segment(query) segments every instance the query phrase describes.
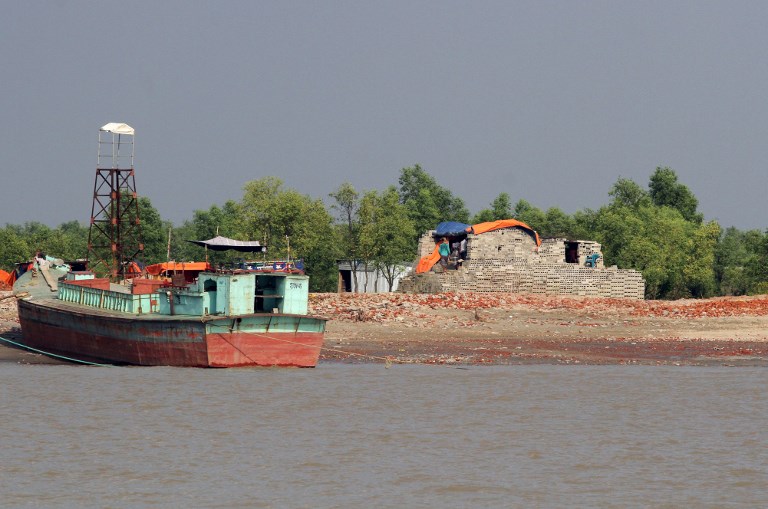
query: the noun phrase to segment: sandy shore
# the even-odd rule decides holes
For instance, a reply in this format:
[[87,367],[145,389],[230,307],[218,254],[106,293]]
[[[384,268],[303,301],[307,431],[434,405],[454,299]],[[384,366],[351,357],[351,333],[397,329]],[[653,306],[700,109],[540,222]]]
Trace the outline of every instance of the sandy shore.
[[626,299],[572,298],[516,294],[364,295],[341,295],[323,294],[311,296],[314,311],[334,318],[328,322],[323,360],[347,362],[416,362],[436,364],[644,364],[768,366],[768,296],[669,301],[641,301]]
[[[575,298],[532,295],[475,293],[471,294],[410,295],[398,294],[314,294],[310,296],[311,313],[329,317],[321,362],[376,362],[472,365],[527,364],[643,364],[768,366],[768,296],[669,301],[640,301],[627,299]],[[15,299],[0,300],[0,336],[17,342],[20,335]],[[59,363],[54,360],[2,344],[0,348],[0,361],[28,363]],[[10,292],[0,292],[1,298]]]

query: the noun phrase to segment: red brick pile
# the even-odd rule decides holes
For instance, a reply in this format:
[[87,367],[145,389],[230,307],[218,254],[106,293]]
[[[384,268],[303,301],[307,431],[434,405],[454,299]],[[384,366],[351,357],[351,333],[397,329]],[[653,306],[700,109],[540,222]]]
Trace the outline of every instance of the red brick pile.
[[596,315],[620,310],[636,317],[665,317],[685,319],[708,317],[768,316],[768,295],[748,297],[723,297],[697,300],[691,299],[672,301],[641,301],[633,299],[552,296],[524,294],[483,293],[401,294],[397,292],[376,294],[312,294],[310,300],[310,312],[343,321],[384,321],[411,318],[425,318],[424,312],[430,309],[466,309],[471,310],[528,308],[546,311],[559,310],[574,311],[579,314]]

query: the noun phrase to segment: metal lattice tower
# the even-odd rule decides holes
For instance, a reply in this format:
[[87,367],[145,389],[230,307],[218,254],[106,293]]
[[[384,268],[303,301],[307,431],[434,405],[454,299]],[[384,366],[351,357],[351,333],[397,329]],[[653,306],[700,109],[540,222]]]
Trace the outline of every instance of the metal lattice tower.
[[88,242],[88,260],[90,270],[101,275],[106,275],[114,280],[121,279],[134,274],[132,263],[144,249],[141,234],[138,200],[135,184],[134,157],[134,129],[126,124],[110,123],[100,129],[96,172]]

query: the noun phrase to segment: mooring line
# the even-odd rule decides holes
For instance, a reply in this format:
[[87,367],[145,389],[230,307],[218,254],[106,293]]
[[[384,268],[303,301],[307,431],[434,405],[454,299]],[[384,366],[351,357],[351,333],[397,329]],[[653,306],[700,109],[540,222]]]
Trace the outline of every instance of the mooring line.
[[318,348],[322,351],[324,351],[344,354],[350,356],[354,356],[383,361],[387,369],[393,364],[415,364],[415,362],[408,362],[395,359],[390,356],[385,357],[368,354],[362,354],[355,352],[347,351],[336,348],[322,346],[318,347],[314,345],[310,345],[281,338],[277,338],[253,332],[240,331],[257,336],[302,346],[314,348]]
[[[406,364],[406,362],[388,357],[377,356],[368,354],[361,354],[354,352],[343,351],[339,349],[322,346],[312,345],[259,333],[241,330],[240,333],[248,334],[264,338],[310,348],[317,348],[321,351],[329,351],[341,353],[352,356],[366,357],[367,358],[384,361],[385,367],[389,368],[393,363]],[[222,325],[210,324],[215,327],[222,327],[232,331],[230,327]]]
[[[254,363],[254,365],[258,363],[248,355],[245,352],[230,341],[224,337],[224,335],[220,333],[214,333],[216,334],[227,343],[231,345],[233,348],[239,352],[250,361]],[[231,332],[231,328],[228,327],[228,328]]]
[[11,340],[0,336],[0,340],[5,342],[22,348],[31,351],[45,355],[51,357],[57,358],[68,361],[88,365],[104,367],[112,367],[112,365],[92,362],[72,358],[37,349]]

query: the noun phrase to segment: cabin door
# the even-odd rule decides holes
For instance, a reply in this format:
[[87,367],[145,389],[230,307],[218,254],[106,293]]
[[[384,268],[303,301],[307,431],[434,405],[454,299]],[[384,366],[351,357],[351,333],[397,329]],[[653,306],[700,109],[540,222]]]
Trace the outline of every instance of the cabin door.
[[204,283],[204,291],[208,297],[208,314],[213,315],[218,314],[217,303],[217,283],[212,280],[206,280]]

